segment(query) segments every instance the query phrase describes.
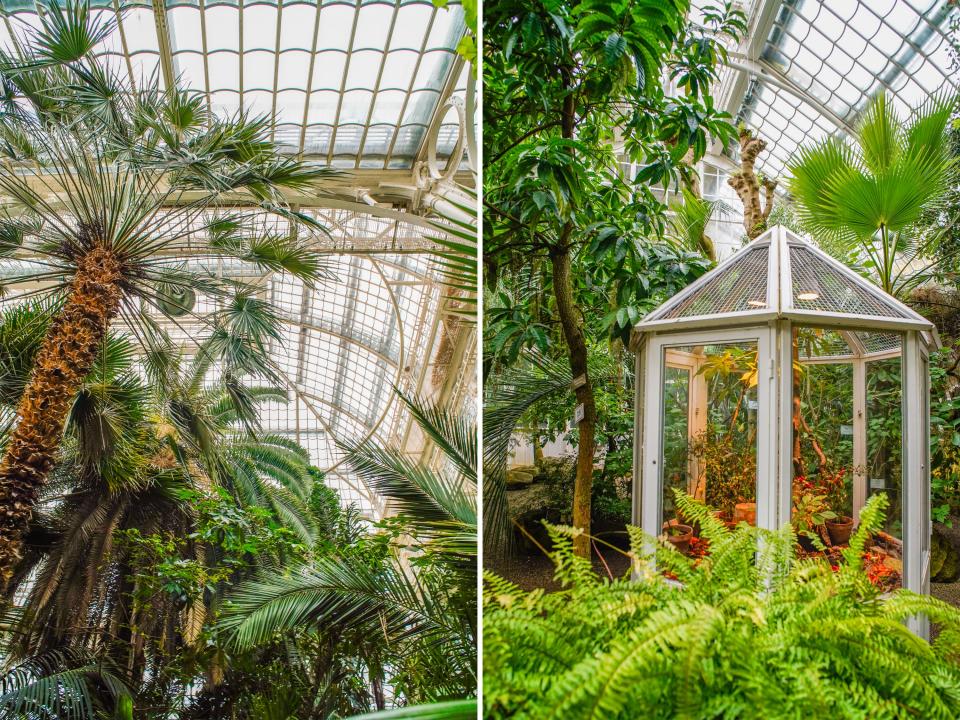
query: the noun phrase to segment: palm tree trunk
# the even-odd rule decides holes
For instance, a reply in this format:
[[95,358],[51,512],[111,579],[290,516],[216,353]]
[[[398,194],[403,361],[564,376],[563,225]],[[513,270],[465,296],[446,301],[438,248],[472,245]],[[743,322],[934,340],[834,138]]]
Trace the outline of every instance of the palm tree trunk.
[[0,586],[6,586],[20,557],[20,550],[39,492],[52,468],[71,401],[92,368],[111,321],[118,311],[122,297],[122,264],[110,250],[97,246],[78,259],[76,273],[64,307],[51,323],[35,361],[33,372],[17,408],[18,421],[0,465]]

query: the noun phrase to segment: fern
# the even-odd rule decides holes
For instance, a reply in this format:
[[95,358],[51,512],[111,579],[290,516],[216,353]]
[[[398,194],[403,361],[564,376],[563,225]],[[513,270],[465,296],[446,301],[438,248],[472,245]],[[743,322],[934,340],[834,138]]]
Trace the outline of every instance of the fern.
[[[795,557],[796,536],[789,526],[775,532],[742,525],[731,531],[715,520],[705,507],[681,495],[676,502],[684,516],[699,523],[712,551],[696,565],[667,543],[630,528],[634,578],[605,579],[572,553],[573,529],[551,526],[559,592],[523,592],[515,585],[488,572],[484,592],[484,708],[486,717],[609,719],[624,718],[714,720],[721,718],[955,718],[960,717],[960,611],[938,600],[902,590],[885,597],[866,577],[859,559],[871,533],[882,526],[886,497],[876,496],[865,506],[845,564],[835,571],[825,561]],[[903,620],[922,614],[942,628],[937,640],[931,644],[908,631]],[[682,582],[671,582],[650,570],[653,559]]]

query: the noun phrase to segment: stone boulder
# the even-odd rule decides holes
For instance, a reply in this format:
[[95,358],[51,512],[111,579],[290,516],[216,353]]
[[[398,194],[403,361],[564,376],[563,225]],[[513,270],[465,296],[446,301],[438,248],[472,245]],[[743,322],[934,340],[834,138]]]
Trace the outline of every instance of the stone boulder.
[[506,490],[520,490],[529,486],[534,482],[534,472],[529,471],[520,467],[508,469],[506,475]]

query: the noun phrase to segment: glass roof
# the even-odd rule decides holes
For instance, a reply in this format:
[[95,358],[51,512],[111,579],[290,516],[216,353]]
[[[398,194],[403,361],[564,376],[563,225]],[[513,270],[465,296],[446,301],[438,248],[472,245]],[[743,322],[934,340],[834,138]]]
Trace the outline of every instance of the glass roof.
[[[215,114],[232,114],[240,109],[275,116],[274,139],[289,153],[329,165],[368,172],[408,170],[424,155],[428,128],[440,121],[436,155],[442,161],[451,155],[460,132],[455,110],[435,118],[447,97],[465,99],[468,69],[454,50],[466,29],[460,4],[437,10],[429,0],[324,0],[319,3],[300,0],[185,0],[121,3],[117,0],[92,0],[97,12],[114,15],[122,4],[128,6],[116,31],[101,44],[97,54],[117,71],[128,74],[134,84],[155,73],[165,86],[172,78],[203,94]],[[415,456],[426,447],[391,388],[430,394],[443,314],[441,292],[426,252],[436,231],[410,214],[317,197],[317,207],[299,209],[316,217],[331,233],[314,240],[334,278],[307,289],[293,278],[269,273],[256,277],[242,276],[278,307],[284,320],[283,341],[270,348],[287,388],[288,399],[262,407],[263,428],[291,437],[304,446],[346,503],[356,503],[367,516],[378,517],[386,511],[382,502],[345,465],[337,441],[359,442],[370,437]],[[17,41],[26,27],[38,25],[36,4],[22,0],[0,0],[0,47]],[[198,296],[193,318],[179,318],[175,323],[157,318],[189,354],[196,339],[205,337],[203,314],[217,309],[214,298]],[[457,388],[451,398],[472,412],[472,396]],[[464,360],[463,387],[470,387],[473,351]],[[269,217],[278,234],[290,232],[285,221]],[[365,185],[364,173],[355,173],[344,182]],[[17,288],[11,288],[2,303],[17,302]],[[216,269],[229,277],[234,268]]]
[[801,144],[816,141],[829,134],[849,132],[872,96],[885,91],[903,115],[923,103],[929,95],[943,90],[960,91],[960,75],[951,66],[950,44],[947,34],[951,14],[960,13],[960,6],[948,0],[756,0],[747,7],[753,33],[760,33],[766,41],[746,44],[747,64],[727,74],[726,82],[735,83],[739,72],[749,75],[731,111],[768,141],[767,151],[760,156],[759,169],[773,177],[783,176],[788,161]]
[[[384,511],[382,499],[367,489],[343,463],[344,453],[336,446],[338,441],[357,443],[369,437],[416,454],[416,443],[408,442],[410,416],[394,396],[394,384],[406,392],[424,391],[434,351],[436,325],[441,319],[441,289],[432,279],[429,255],[402,251],[402,245],[420,240],[424,231],[417,225],[341,210],[309,211],[361,247],[372,247],[373,238],[382,237],[385,227],[398,250],[347,254],[327,248],[322,262],[333,279],[318,281],[312,289],[291,276],[272,273],[252,274],[250,266],[220,267],[220,273],[258,286],[260,297],[271,300],[283,320],[282,342],[272,342],[270,352],[287,392],[287,401],[260,405],[263,429],[293,438],[309,451],[313,463],[329,473],[327,482],[339,491],[344,502],[357,504],[369,517],[379,517]],[[192,314],[172,321],[151,310],[155,319],[190,357],[197,341],[206,337],[205,315],[218,309],[219,300],[199,293]],[[31,289],[8,289],[0,307],[19,302],[18,296]],[[0,274],[17,275],[15,260],[0,264]],[[285,221],[269,218],[279,232],[286,230]],[[472,367],[473,357],[467,357],[463,365]],[[124,334],[122,325],[113,329]]]
[[[128,73],[133,81],[158,72],[162,83],[169,75],[180,77],[181,85],[203,93],[213,111],[230,115],[242,107],[255,114],[276,114],[275,140],[290,152],[342,168],[411,168],[443,98],[465,95],[467,71],[454,49],[465,31],[462,8],[453,2],[448,9],[436,9],[429,0],[325,0],[320,2],[270,0],[171,0],[158,18],[152,3],[130,2],[117,31],[103,42],[98,54],[118,72]],[[0,25],[0,45],[8,47],[25,25],[38,25],[36,5],[22,0],[0,0],[5,22]],[[447,114],[438,139],[438,155],[445,158],[452,151],[458,133],[455,115]],[[98,12],[114,14],[119,3],[100,0]]]

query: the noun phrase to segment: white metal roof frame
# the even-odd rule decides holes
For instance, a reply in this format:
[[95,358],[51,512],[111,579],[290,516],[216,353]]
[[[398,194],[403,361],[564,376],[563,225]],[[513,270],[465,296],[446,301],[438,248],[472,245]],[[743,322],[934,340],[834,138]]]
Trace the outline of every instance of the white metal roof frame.
[[[652,332],[688,331],[695,328],[728,327],[754,325],[785,319],[804,325],[855,330],[901,331],[914,330],[929,334],[935,330],[932,323],[898,300],[887,294],[800,236],[780,225],[768,230],[738,252],[701,277],[649,314],[634,327],[632,345],[637,345],[641,334]],[[795,300],[790,248],[800,248],[828,266],[836,278],[867,294],[879,304],[890,308],[891,312],[885,316],[834,312],[798,307]],[[748,309],[680,317],[669,317],[672,311],[693,299],[712,282],[733,270],[754,249],[767,249],[766,301]]]

